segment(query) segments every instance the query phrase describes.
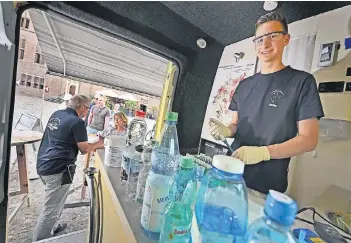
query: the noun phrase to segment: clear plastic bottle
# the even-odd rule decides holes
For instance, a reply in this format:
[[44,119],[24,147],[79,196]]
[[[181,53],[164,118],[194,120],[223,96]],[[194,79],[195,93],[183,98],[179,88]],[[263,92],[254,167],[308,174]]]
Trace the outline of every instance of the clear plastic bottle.
[[196,197],[197,187],[196,173],[195,164],[192,158],[183,156],[185,157],[181,157],[180,167],[170,181],[171,183],[169,195],[170,199],[170,203],[166,206],[164,218],[161,231],[159,243],[190,243],[191,228],[193,215],[193,205]]
[[213,159],[213,167],[203,178],[198,193],[195,209],[195,213],[199,230],[201,235],[201,242],[210,242],[233,243],[244,242],[248,221],[248,207],[247,190],[245,182],[242,176],[244,169],[244,163],[241,161],[232,157],[221,155],[216,155]]
[[138,179],[139,173],[142,166],[142,158],[141,158],[143,150],[143,146],[142,145],[138,145],[135,147],[135,151],[130,161],[130,165],[129,170],[126,171],[128,178],[126,189],[126,191],[127,195],[133,198],[135,198],[136,190]]
[[128,180],[128,175],[127,170],[129,170],[130,165],[132,156],[134,155],[135,150],[135,146],[144,144],[144,139],[146,134],[147,126],[147,125],[144,118],[145,117],[145,113],[141,111],[137,111],[135,115],[137,116],[130,122],[127,132],[127,137],[126,146],[123,152],[120,176],[122,185],[126,185]]
[[143,145],[144,145],[144,141],[146,134],[147,129],[147,125],[144,118],[145,118],[145,113],[141,111],[136,111],[135,113],[135,117],[130,123],[128,127],[127,135],[129,141],[132,146]]
[[272,190],[270,190],[265,202],[264,211],[264,216],[252,222],[247,231],[245,239],[247,243],[296,243],[290,231],[291,226],[293,225],[298,207],[295,201],[289,197],[279,192]]
[[135,200],[138,203],[142,205],[144,196],[145,186],[148,174],[151,168],[151,156],[153,148],[156,142],[155,140],[151,140],[149,144],[144,148],[142,155],[142,159],[143,165],[141,170],[139,173],[138,181],[137,186],[137,190]]
[[128,179],[128,175],[127,171],[129,171],[130,167],[131,160],[133,155],[135,151],[135,147],[131,147],[133,146],[127,141],[127,145],[124,150],[122,154],[122,159],[120,175],[121,183],[124,187],[127,183]]
[[178,167],[180,157],[178,139],[176,126],[178,119],[178,114],[174,112],[168,112],[165,126],[164,127],[161,139],[154,147],[151,158],[152,162],[152,166],[146,181],[143,203],[141,218],[141,225],[147,237],[154,239],[158,239],[159,237],[161,226],[165,208],[169,200],[169,183],[170,179],[173,175]]

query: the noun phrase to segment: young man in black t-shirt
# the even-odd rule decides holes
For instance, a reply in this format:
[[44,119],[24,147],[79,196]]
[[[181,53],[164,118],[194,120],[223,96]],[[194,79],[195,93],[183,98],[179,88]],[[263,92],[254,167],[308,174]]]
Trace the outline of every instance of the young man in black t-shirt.
[[256,32],[254,40],[255,49],[258,57],[261,62],[261,72],[240,82],[229,107],[234,113],[232,122],[227,126],[216,120],[211,119],[210,124],[211,133],[214,138],[219,140],[221,136],[235,138],[232,147],[235,152],[231,155],[245,162],[244,178],[248,187],[256,191],[266,194],[270,188],[284,193],[287,188],[288,167],[291,157],[314,150],[318,142],[318,119],[324,115],[315,79],[311,74],[297,70],[283,64],[282,59],[284,47],[288,45],[290,39],[286,19],[276,12],[271,12],[261,17],[256,24]]
[[37,171],[41,179],[45,186],[45,198],[43,208],[38,220],[33,235],[33,241],[37,241],[48,238],[53,234],[63,230],[67,226],[66,224],[58,225],[55,230],[54,228],[60,217],[66,201],[75,170],[75,163],[79,150],[83,153],[91,152],[103,145],[103,139],[93,144],[88,143],[87,133],[84,120],[81,119],[86,116],[89,108],[89,101],[87,97],[80,95],[75,95],[69,101],[66,109],[54,112],[50,117],[44,133],[38,153]]

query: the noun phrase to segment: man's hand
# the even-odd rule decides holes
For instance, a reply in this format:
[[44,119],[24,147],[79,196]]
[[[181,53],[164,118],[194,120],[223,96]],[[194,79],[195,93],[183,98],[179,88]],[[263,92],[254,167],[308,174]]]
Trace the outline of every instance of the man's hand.
[[231,155],[234,157],[242,161],[246,164],[256,164],[260,162],[270,160],[271,157],[268,148],[264,146],[260,147],[248,146],[244,146],[239,148]]
[[211,118],[209,122],[210,129],[210,133],[216,141],[217,140],[221,140],[221,134],[224,138],[231,137],[232,133],[229,127],[228,127],[219,121],[215,119]]
[[104,145],[104,137],[99,136],[98,144],[98,148],[105,146]]

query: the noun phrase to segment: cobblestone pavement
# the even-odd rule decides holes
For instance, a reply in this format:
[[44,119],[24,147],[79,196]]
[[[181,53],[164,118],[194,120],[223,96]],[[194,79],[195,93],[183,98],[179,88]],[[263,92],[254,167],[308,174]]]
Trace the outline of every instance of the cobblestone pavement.
[[[20,210],[9,228],[8,235],[8,243],[31,243],[32,233],[36,224],[36,221],[40,213],[44,197],[44,187],[39,178],[36,180],[31,180],[30,185],[31,207],[27,207],[26,205]],[[42,116],[43,125],[45,127],[49,117],[60,106],[57,104],[43,101],[39,98],[35,98],[17,94],[16,96],[13,122],[15,125],[17,121],[22,113],[28,113],[38,117]],[[64,209],[60,221],[68,224],[67,229],[60,234],[63,234],[89,228],[88,227],[89,207],[79,207],[81,208]],[[16,155],[15,148],[11,148],[11,159],[9,185],[9,192],[19,190],[19,183],[18,170],[16,160]],[[84,156],[79,155],[76,163],[77,165],[76,175],[73,183],[73,187],[78,187],[82,182],[82,173],[84,161]],[[21,200],[22,196],[14,196],[9,199],[9,206],[8,215],[10,215]],[[67,202],[68,203],[81,201],[80,196],[81,191],[80,188],[69,195]],[[28,163],[31,164],[35,163],[35,157],[31,146],[26,147],[28,155]]]

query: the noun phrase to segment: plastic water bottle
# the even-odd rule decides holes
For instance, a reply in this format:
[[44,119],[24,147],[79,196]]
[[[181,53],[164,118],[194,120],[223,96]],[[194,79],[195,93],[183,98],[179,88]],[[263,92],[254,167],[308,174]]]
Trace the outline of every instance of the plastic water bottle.
[[195,211],[198,226],[201,236],[201,242],[212,243],[212,242],[229,243],[233,243],[244,242],[248,221],[248,207],[247,190],[245,182],[242,176],[244,169],[244,163],[241,161],[232,157],[221,155],[216,155],[213,159],[213,167],[202,179],[196,202]]
[[165,126],[164,127],[161,139],[154,147],[151,158],[152,163],[150,172],[146,181],[143,203],[141,218],[141,225],[147,237],[154,239],[159,239],[160,230],[165,208],[169,201],[169,185],[170,179],[178,168],[180,156],[176,126],[178,118],[178,114],[174,112],[168,112]]
[[295,220],[295,216],[298,208],[296,202],[289,197],[279,192],[272,190],[270,190],[265,202],[264,211],[264,216],[254,221],[249,227],[245,238],[247,243],[292,243],[296,242],[290,232],[290,228],[293,224]]
[[170,181],[171,183],[169,195],[170,199],[170,203],[166,206],[164,218],[160,236],[160,243],[189,243],[190,241],[192,219],[193,217],[193,205],[196,197],[197,187],[196,173],[195,164],[192,158],[188,157],[181,157],[180,163],[180,167]]
[[136,111],[135,113],[135,117],[130,123],[128,127],[127,135],[131,145],[137,146],[138,145],[144,145],[144,141],[147,129],[147,125],[144,118],[145,117],[145,113],[141,111]]
[[132,157],[135,151],[135,147],[131,147],[133,146],[128,142],[127,141],[127,145],[124,150],[122,154],[122,158],[121,169],[120,174],[121,184],[125,186],[127,183],[128,179],[128,175],[127,170],[129,170],[130,165]]
[[128,175],[128,179],[127,183],[126,190],[127,195],[133,198],[135,198],[136,191],[139,173],[142,166],[142,160],[141,156],[143,151],[143,146],[138,144],[135,148],[135,152],[130,161],[130,165],[126,172]]
[[137,190],[135,200],[138,203],[142,205],[144,196],[145,186],[148,174],[151,168],[151,156],[153,148],[156,142],[155,140],[151,140],[151,142],[146,146],[145,147],[142,153],[142,159],[143,165],[138,177]]
[[145,113],[141,111],[137,111],[135,115],[137,116],[130,122],[130,123],[128,127],[127,134],[127,139],[126,143],[127,145],[123,151],[120,176],[122,185],[126,185],[128,180],[128,174],[127,170],[130,166],[131,160],[135,152],[135,146],[144,144],[144,139],[146,134],[147,126],[147,125],[144,118],[145,117]]

